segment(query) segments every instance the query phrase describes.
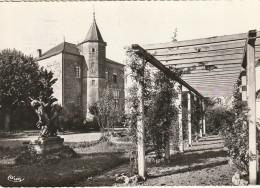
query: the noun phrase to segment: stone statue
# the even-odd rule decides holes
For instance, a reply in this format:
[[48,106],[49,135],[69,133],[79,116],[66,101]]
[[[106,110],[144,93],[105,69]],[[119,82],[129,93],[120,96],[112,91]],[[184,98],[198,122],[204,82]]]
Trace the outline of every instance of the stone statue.
[[60,131],[59,121],[59,117],[61,109],[61,107],[60,106],[56,104],[54,105],[49,102],[46,103],[41,100],[41,97],[40,100],[33,100],[31,103],[31,104],[38,116],[38,121],[36,124],[37,127],[41,129],[40,136],[41,137],[52,137],[57,135],[57,134],[58,129]]

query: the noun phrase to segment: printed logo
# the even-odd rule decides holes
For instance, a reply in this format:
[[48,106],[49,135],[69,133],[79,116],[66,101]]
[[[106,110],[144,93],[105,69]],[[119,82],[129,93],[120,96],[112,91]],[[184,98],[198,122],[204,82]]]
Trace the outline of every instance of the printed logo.
[[16,182],[20,182],[24,181],[24,178],[14,176],[10,175],[9,175],[7,179],[9,180],[7,181]]

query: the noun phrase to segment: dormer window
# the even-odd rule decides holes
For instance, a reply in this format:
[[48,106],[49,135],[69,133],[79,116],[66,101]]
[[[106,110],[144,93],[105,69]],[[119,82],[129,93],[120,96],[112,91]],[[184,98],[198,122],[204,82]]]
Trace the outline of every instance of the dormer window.
[[77,65],[76,68],[76,78],[81,78],[81,69],[80,65]]

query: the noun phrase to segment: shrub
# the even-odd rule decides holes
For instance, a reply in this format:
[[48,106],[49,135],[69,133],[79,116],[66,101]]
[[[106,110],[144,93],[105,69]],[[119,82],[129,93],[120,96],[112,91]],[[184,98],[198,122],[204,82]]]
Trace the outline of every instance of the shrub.
[[227,123],[222,126],[222,132],[225,138],[225,146],[229,149],[229,153],[231,160],[231,164],[233,164],[236,168],[240,174],[247,176],[248,175],[249,161],[249,129],[248,110],[247,105],[243,102],[242,101],[241,93],[239,91],[239,87],[236,85],[233,96],[234,96],[233,105],[232,103],[232,108],[229,112],[229,115],[224,116]]

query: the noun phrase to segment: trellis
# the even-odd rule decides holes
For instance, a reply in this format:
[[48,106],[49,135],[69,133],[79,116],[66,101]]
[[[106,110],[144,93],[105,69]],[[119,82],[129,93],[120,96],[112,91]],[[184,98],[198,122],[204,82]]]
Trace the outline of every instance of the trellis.
[[[250,184],[256,184],[257,176],[257,163],[256,140],[256,87],[255,64],[258,60],[260,55],[260,32],[256,32],[256,30],[252,30],[247,33],[238,34],[191,40],[170,42],[157,44],[143,45],[134,44],[129,48],[146,61],[150,63],[180,84],[179,97],[180,102],[183,85],[188,91],[188,99],[190,99],[192,93],[199,97],[202,102],[202,108],[205,109],[203,98],[208,97],[231,96],[233,91],[233,86],[240,77],[242,88],[242,99],[247,101],[250,111],[249,140],[250,161],[249,164],[249,176]],[[146,172],[145,166],[144,141],[144,124],[141,116],[138,125],[139,134],[138,145],[138,170],[140,176],[145,176]],[[188,100],[188,118],[189,140],[189,144],[192,145],[191,134],[191,100]],[[182,117],[182,112],[180,109],[179,116],[179,127],[181,132],[179,136],[180,144],[180,151],[183,152]],[[181,78],[170,71],[169,67],[179,68],[183,68],[184,73]],[[205,114],[203,120],[202,132],[206,135]],[[143,101],[140,106],[143,110]]]

